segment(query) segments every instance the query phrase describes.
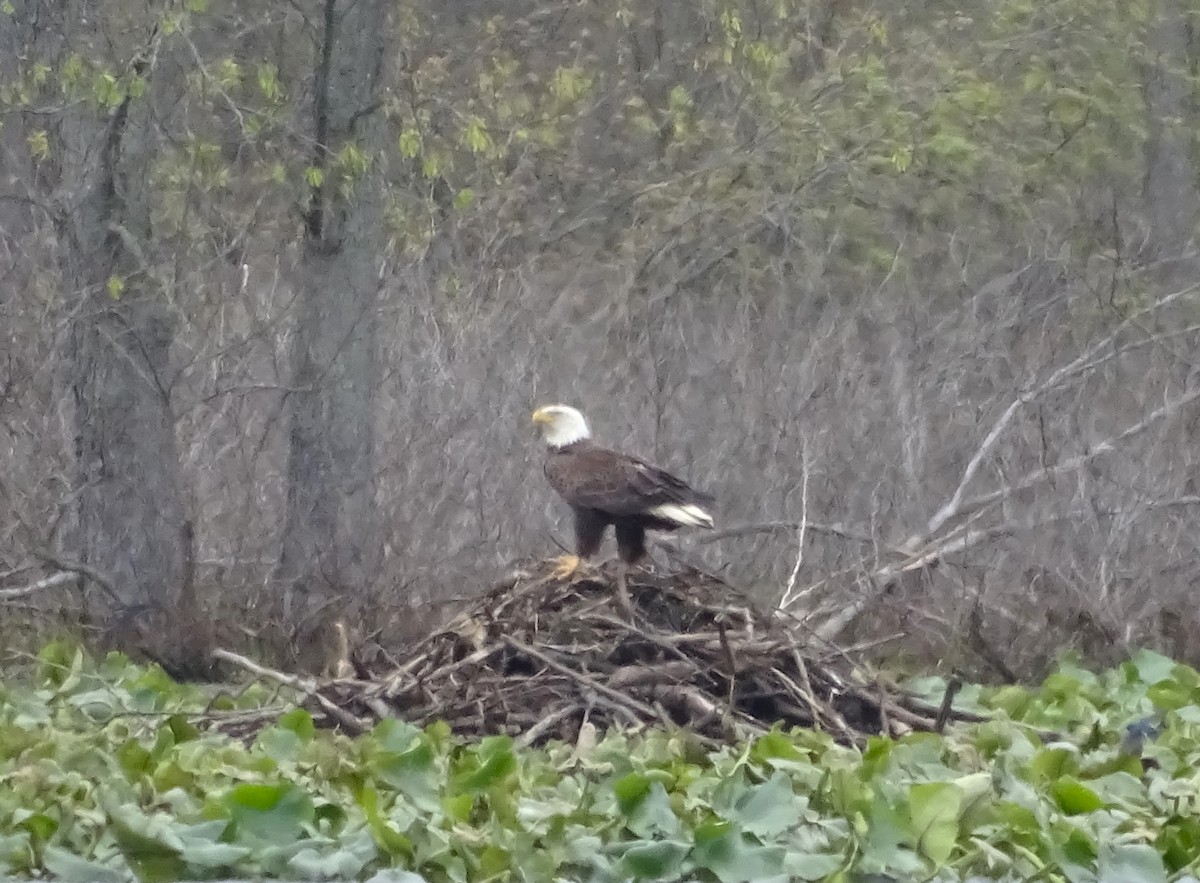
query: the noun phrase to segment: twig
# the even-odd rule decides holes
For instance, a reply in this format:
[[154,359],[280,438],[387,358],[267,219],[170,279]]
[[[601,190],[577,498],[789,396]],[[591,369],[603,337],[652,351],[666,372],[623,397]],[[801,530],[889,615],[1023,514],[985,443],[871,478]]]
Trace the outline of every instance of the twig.
[[[1144,316],[1160,309],[1179,299],[1196,291],[1198,286],[1193,285],[1164,297],[1127,317],[1111,332],[1075,359],[1054,371],[1044,381],[1032,385],[1016,397],[994,423],[968,463],[952,496],[934,515],[927,524],[924,537],[932,536],[951,518],[961,510],[967,488],[1020,409],[1044,394],[1057,388],[1066,381],[1093,369],[1091,364],[1097,354],[1116,340],[1120,334]],[[913,536],[906,545],[916,545],[922,542],[922,537]]]
[[873,649],[879,646],[907,637],[906,632],[893,632],[892,634],[877,638],[865,640],[855,644],[842,648],[838,648],[836,655],[845,657],[851,654],[860,654],[867,650]]
[[638,700],[623,694],[601,683],[554,660],[548,656],[516,639],[505,635],[503,641],[513,649],[532,658],[536,659],[555,671],[568,677],[590,690],[611,700],[631,707],[647,717],[655,715],[654,710]]
[[802,474],[801,479],[801,516],[797,533],[797,552],[794,564],[784,591],[777,606],[778,609],[788,609],[800,596],[793,596],[797,578],[803,562],[808,520],[808,502],[809,466],[806,442],[802,442],[801,463]]
[[[939,527],[949,518],[965,509],[973,509],[972,520],[979,517],[983,508],[1005,501],[1018,491],[1060,474],[1075,470],[1099,456],[1112,452],[1121,443],[1147,430],[1150,426],[1200,398],[1200,387],[1169,401],[1124,430],[1092,447],[1085,453],[1061,462],[1052,467],[1043,467],[1028,473],[1019,480],[1004,487],[975,497],[964,505],[960,498],[946,518],[934,517]],[[884,592],[890,580],[901,573],[927,566],[948,554],[976,545],[988,537],[1013,531],[1018,526],[1003,524],[983,532],[966,533],[961,525],[945,537],[928,543],[908,561],[882,568],[872,574],[873,588],[860,594],[835,615],[815,629],[813,633],[824,640],[833,640],[870,604]],[[909,539],[912,546],[920,545],[921,539]],[[948,512],[949,503],[941,511]]]
[[24,597],[42,590],[77,580],[81,574],[68,571],[61,571],[23,587],[0,590],[0,601],[8,601]]
[[219,648],[212,650],[212,656],[238,666],[257,675],[291,687],[313,699],[329,714],[348,729],[353,734],[365,733],[369,728],[368,722],[359,719],[319,693],[316,681],[312,679],[284,673],[261,665],[239,654]]
[[[762,533],[793,532],[801,529],[801,521],[770,521],[749,523],[707,533],[690,541],[695,545],[707,545],[721,540],[742,537]],[[868,544],[874,542],[874,538],[868,533],[852,529],[840,523],[826,523],[810,521],[804,521],[806,529],[815,533],[827,534],[845,539]]]
[[587,706],[580,704],[566,704],[544,717],[516,740],[516,746],[526,748],[532,745],[552,728],[564,720],[577,713],[582,714]]
[[717,624],[721,647],[728,671],[729,683],[727,702],[729,708],[733,709],[737,678],[737,669],[736,664],[723,621],[718,620]]
[[937,733],[942,734],[951,714],[954,698],[962,686],[962,679],[956,673],[948,680],[943,698],[933,727]]
[[1017,482],[1000,489],[973,497],[966,505],[970,507],[985,505],[1006,499],[1019,491],[1058,475],[1072,471],[1098,457],[1111,452],[1121,443],[1143,432],[1156,422],[1200,398],[1200,387],[1190,392],[1170,401],[1156,409],[1140,421],[1128,427],[1119,434],[1111,437],[1093,446],[1084,453],[1060,462],[1052,467],[1045,467],[1032,471]]
[[61,570],[83,576],[100,587],[103,591],[115,605],[121,606],[123,603],[114,583],[106,574],[84,563],[65,560],[49,550],[39,550],[32,553],[40,560]]

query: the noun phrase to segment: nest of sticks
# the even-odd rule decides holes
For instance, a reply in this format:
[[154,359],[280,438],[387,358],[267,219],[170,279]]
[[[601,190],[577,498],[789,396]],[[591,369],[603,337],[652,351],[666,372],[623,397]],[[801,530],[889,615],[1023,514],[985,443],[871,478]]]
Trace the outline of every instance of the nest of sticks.
[[800,644],[793,629],[781,617],[758,611],[725,582],[694,570],[664,573],[649,569],[628,575],[632,612],[622,604],[613,568],[602,568],[573,581],[555,579],[550,561],[517,570],[384,670],[325,680],[300,678],[264,669],[237,655],[217,650],[217,656],[300,689],[317,717],[351,732],[366,730],[381,718],[397,717],[421,726],[443,719],[461,736],[508,734],[523,744],[578,740],[582,727],[683,727],[705,742],[728,742],[764,732],[776,723],[820,729],[847,744],[862,744],[869,735],[940,729],[951,715],[949,693],[939,709],[874,681],[851,657],[833,647],[817,652]]

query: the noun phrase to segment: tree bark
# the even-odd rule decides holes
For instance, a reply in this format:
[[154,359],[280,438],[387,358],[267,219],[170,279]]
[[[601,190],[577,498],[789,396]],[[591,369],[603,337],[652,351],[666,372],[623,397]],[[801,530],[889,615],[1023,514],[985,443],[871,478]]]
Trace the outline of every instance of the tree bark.
[[[107,112],[77,101],[63,111],[58,128],[61,173],[55,207],[64,283],[72,304],[68,351],[73,404],[77,515],[75,543],[81,563],[106,575],[125,607],[152,602],[167,604],[177,598],[187,577],[191,533],[183,498],[168,375],[175,323],[163,289],[147,257],[151,252],[150,167],[157,141],[150,90],[142,99],[127,98]],[[87,32],[82,5],[65,6],[67,29]],[[148,61],[139,60],[133,66],[143,77],[153,77]]]
[[[285,609],[304,606],[333,593],[358,593],[366,589],[377,567],[377,511],[375,502],[374,395],[377,382],[376,309],[383,220],[379,158],[386,8],[381,0],[325,0],[314,99],[314,167],[323,177],[312,189],[306,215],[298,305],[299,315],[292,351],[295,392],[290,395],[290,444],[287,471],[287,511],[279,571],[285,590]],[[352,175],[336,161],[348,144],[358,148],[368,159],[366,172]]]
[[1187,254],[1193,242],[1199,198],[1190,147],[1190,134],[1192,113],[1188,83],[1188,19],[1177,0],[1160,0],[1148,40],[1151,61],[1147,68],[1145,83],[1147,115],[1146,166],[1144,194],[1151,227],[1151,243],[1155,257],[1163,262],[1164,275],[1169,280],[1185,274],[1192,262]]

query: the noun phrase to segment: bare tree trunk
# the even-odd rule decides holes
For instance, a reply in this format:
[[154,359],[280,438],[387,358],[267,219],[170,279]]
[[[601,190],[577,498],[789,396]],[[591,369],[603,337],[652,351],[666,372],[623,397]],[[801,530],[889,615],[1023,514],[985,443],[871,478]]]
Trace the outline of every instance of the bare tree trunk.
[[1190,148],[1192,115],[1188,87],[1188,22],[1178,0],[1160,0],[1156,18],[1149,35],[1148,46],[1153,59],[1146,72],[1145,91],[1147,110],[1146,173],[1144,181],[1144,195],[1151,225],[1152,244],[1155,256],[1165,262],[1166,277],[1173,278],[1185,272],[1190,261],[1187,254],[1193,241],[1199,200]]
[[[74,402],[74,437],[77,474],[77,556],[110,580],[122,604],[167,603],[176,598],[186,578],[190,535],[181,486],[174,420],[169,400],[168,373],[175,324],[159,280],[147,259],[151,239],[149,194],[150,166],[156,141],[150,95],[140,99],[126,98],[106,115],[79,102],[64,112],[60,120],[61,180],[58,186],[57,225],[65,285],[74,302],[70,327],[70,381]],[[134,68],[143,77],[152,77],[148,62],[137,61]],[[86,28],[81,13],[68,27]]]
[[[293,347],[294,388],[290,398],[291,412],[287,512],[280,564],[289,609],[296,593],[308,594],[310,602],[322,593],[363,591],[374,575],[377,562],[377,513],[375,501],[374,395],[377,382],[376,307],[382,239],[382,181],[378,163],[386,8],[381,0],[323,0],[324,23],[314,97],[314,166],[324,178],[313,187],[306,220],[297,330]],[[352,173],[338,160],[349,146],[366,156],[366,170]]]

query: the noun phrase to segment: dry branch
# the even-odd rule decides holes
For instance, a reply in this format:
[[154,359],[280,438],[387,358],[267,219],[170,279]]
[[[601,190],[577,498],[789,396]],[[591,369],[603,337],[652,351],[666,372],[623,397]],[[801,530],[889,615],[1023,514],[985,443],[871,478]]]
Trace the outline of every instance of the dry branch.
[[5,589],[0,589],[0,601],[9,601],[19,599],[43,590],[72,582],[78,579],[79,575],[73,572],[61,571],[22,587]]
[[[995,422],[969,461],[952,496],[930,519],[923,536],[914,536],[904,545],[915,545],[936,534],[947,521],[960,513],[969,486],[987,457],[992,451],[1021,408],[1040,397],[1061,387],[1067,383],[1096,369],[1096,356],[1107,348],[1115,345],[1120,335],[1146,316],[1162,309],[1179,299],[1196,292],[1196,286],[1190,286],[1163,297],[1129,316],[1111,332],[1090,347],[1080,356],[1055,370],[1043,381],[1033,384],[1014,399]],[[1158,418],[1151,416],[1149,422]]]
[[[1008,499],[1021,490],[1078,469],[1100,456],[1114,452],[1120,445],[1191,403],[1200,400],[1200,387],[1168,401],[1122,431],[1092,446],[1085,452],[1054,465],[1035,469],[1000,488],[980,494],[964,502],[961,494],[973,473],[968,469],[954,496],[930,522],[931,529],[941,528],[953,516],[969,512],[968,521],[961,523],[941,537],[931,538],[912,537],[905,543],[915,551],[906,560],[877,569],[871,575],[872,589],[859,594],[839,611],[813,630],[817,638],[829,641],[835,640],[853,620],[878,599],[894,578],[903,573],[928,567],[939,562],[947,555],[963,551],[993,537],[1017,531],[1020,526],[1007,522],[987,529],[972,530],[969,525],[991,507]],[[991,445],[992,433],[977,453]],[[992,431],[1003,428],[999,421]],[[1095,347],[1085,355],[1094,355]],[[1051,377],[1060,378],[1061,371]]]

